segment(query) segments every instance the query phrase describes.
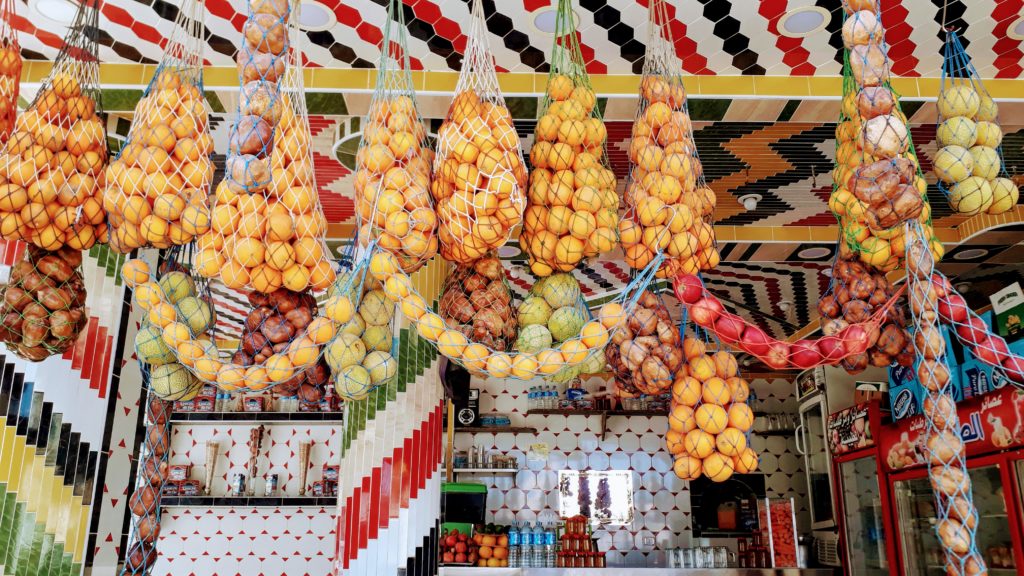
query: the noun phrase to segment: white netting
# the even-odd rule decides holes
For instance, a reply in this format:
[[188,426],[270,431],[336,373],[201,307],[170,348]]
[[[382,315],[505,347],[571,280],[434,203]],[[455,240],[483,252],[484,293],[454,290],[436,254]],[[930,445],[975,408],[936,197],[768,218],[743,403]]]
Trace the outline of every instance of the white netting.
[[22,63],[20,48],[16,33],[11,24],[11,19],[15,13],[14,0],[1,0],[0,5],[0,145],[4,144],[13,129],[17,111]]
[[640,101],[629,150],[630,171],[625,194],[626,213],[619,225],[619,235],[628,265],[641,270],[657,255],[662,253],[667,256],[658,276],[665,277],[715,268],[719,259],[711,217],[716,204],[715,192],[705,184],[702,166],[694,143],[691,119],[688,110],[686,93],[681,74],[682,66],[676,55],[664,0],[653,0],[650,7],[649,37],[641,82]]
[[466,265],[505,244],[513,229],[521,220],[526,201],[527,172],[520,148],[519,138],[498,85],[493,56],[487,43],[488,33],[484,17],[482,0],[474,0],[472,16],[462,68],[453,99],[445,121],[439,130],[431,191],[437,207],[441,255],[447,260]]
[[685,362],[679,328],[672,320],[668,310],[660,296],[646,289],[639,296],[636,306],[626,316],[626,321],[612,332],[610,344],[605,353],[608,363],[615,375],[616,393],[621,398],[632,398],[642,395],[656,395],[669,391],[678,372]]
[[108,186],[104,193],[104,207],[109,214],[110,244],[115,251],[123,253],[142,247],[164,248],[187,243],[210,228],[208,197],[214,173],[211,157],[214,148],[208,125],[208,112],[202,84],[203,67],[205,3],[201,0],[187,0],[180,9],[159,67],[136,108],[126,143],[107,170]]
[[356,156],[355,190],[360,223],[359,240],[365,245],[374,238],[380,246],[396,255],[407,272],[414,272],[438,252],[437,218],[430,192],[431,170],[434,154],[422,120],[417,109],[409,62],[404,13],[399,0],[391,0],[383,35],[381,60],[377,72],[377,84],[363,128],[359,149]]
[[107,159],[106,129],[100,117],[99,63],[97,58],[98,0],[87,0],[82,2],[49,75],[42,83],[34,100],[18,118],[0,158],[0,237],[10,240],[23,240],[50,251],[66,246],[81,250],[105,241],[107,232],[102,201]]

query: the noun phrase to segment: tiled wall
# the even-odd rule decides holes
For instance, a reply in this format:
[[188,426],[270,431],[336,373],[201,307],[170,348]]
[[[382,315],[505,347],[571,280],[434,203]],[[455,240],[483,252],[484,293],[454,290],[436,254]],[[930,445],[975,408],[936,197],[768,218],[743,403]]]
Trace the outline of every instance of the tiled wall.
[[[513,425],[536,427],[538,435],[501,433],[497,434],[456,435],[456,449],[466,449],[474,442],[479,446],[517,456],[523,469],[514,476],[466,475],[461,480],[475,480],[488,484],[487,519],[496,523],[547,521],[557,517],[558,495],[555,490],[558,470],[630,470],[634,472],[634,501],[636,513],[633,525],[625,528],[598,531],[600,550],[609,551],[609,562],[634,566],[659,562],[660,555],[651,552],[692,544],[689,484],[677,478],[672,469],[672,458],[664,447],[667,418],[608,416],[606,438],[601,438],[601,416],[526,415],[527,401],[524,391],[534,384],[492,378],[473,381],[473,386],[481,389],[480,411],[509,414]],[[764,474],[768,497],[794,497],[798,513],[798,528],[803,531],[810,529],[805,479],[802,460],[796,453],[795,442],[791,437],[761,437],[754,435],[750,444],[760,455],[760,473]],[[783,378],[751,380],[752,389],[764,401],[761,407],[767,411],[797,411],[791,382]],[[546,462],[526,459],[530,444],[545,443],[550,451]],[[592,378],[584,384],[591,391],[607,385],[603,380]]]

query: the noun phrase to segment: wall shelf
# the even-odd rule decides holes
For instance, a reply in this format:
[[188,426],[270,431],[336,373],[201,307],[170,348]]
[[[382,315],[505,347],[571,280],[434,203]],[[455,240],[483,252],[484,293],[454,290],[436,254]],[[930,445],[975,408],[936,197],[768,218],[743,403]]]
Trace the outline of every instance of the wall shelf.
[[313,423],[340,424],[342,420],[342,412],[174,412],[170,421],[175,424],[190,423],[219,422],[242,424],[247,423]]
[[607,430],[607,417],[612,416],[637,417],[668,417],[668,412],[660,410],[655,410],[589,409],[533,409],[527,411],[526,416],[537,415],[587,416],[601,416],[601,439],[604,440]]
[[474,427],[454,427],[454,433],[466,433],[470,434],[483,433],[514,433],[537,434],[537,429],[533,427],[509,426],[476,426]]
[[163,496],[160,501],[162,507],[301,507],[332,507],[337,505],[338,497],[295,496]]
[[514,475],[520,470],[513,468],[453,468],[452,472],[456,474],[462,473],[467,474],[501,475]]

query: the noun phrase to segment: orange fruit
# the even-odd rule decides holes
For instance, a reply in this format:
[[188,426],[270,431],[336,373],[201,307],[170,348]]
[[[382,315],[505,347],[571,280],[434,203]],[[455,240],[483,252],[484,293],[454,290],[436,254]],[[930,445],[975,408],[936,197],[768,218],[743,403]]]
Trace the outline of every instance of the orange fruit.
[[691,407],[696,406],[702,397],[702,387],[701,382],[690,376],[685,376],[675,380],[672,387],[673,401],[681,405]]
[[702,466],[702,460],[686,454],[677,457],[674,462],[673,467],[674,472],[680,479],[687,480],[695,480],[701,476]]
[[713,453],[715,445],[715,439],[713,435],[700,429],[695,429],[685,434],[683,442],[683,447],[687,454],[693,457],[702,459]]
[[718,434],[728,426],[728,418],[726,410],[721,406],[714,404],[703,404],[696,409],[695,414],[697,425],[700,429],[710,434]]

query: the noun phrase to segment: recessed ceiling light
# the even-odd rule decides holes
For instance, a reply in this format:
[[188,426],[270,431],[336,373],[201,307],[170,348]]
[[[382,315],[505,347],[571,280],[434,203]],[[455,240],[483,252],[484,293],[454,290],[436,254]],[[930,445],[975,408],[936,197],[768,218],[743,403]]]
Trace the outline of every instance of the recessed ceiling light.
[[778,33],[784,36],[798,38],[810,35],[825,28],[831,17],[831,13],[824,8],[816,6],[807,6],[788,11],[781,18],[778,25]]
[[978,248],[972,249],[965,249],[953,255],[953,260],[972,260],[984,257],[988,254],[989,250]]
[[[549,7],[534,11],[533,27],[540,32],[553,35],[556,31],[557,21],[557,16],[558,12],[556,7]],[[580,20],[577,13],[573,11],[574,28],[578,26]]]
[[748,194],[740,197],[738,200],[743,206],[746,210],[751,211],[755,210],[759,202],[762,198],[762,196],[758,194]]
[[323,31],[332,28],[336,23],[336,16],[332,10],[316,1],[307,0],[300,3],[298,23],[301,29],[307,31]]
[[65,24],[71,24],[74,20],[79,7],[67,0],[37,0],[34,4],[35,11],[43,17],[58,23]]
[[1024,16],[1020,16],[1007,28],[1007,36],[1013,39],[1020,40],[1024,40]]
[[811,247],[800,250],[797,254],[798,257],[804,259],[819,259],[832,255],[832,250],[827,247],[822,247]]

